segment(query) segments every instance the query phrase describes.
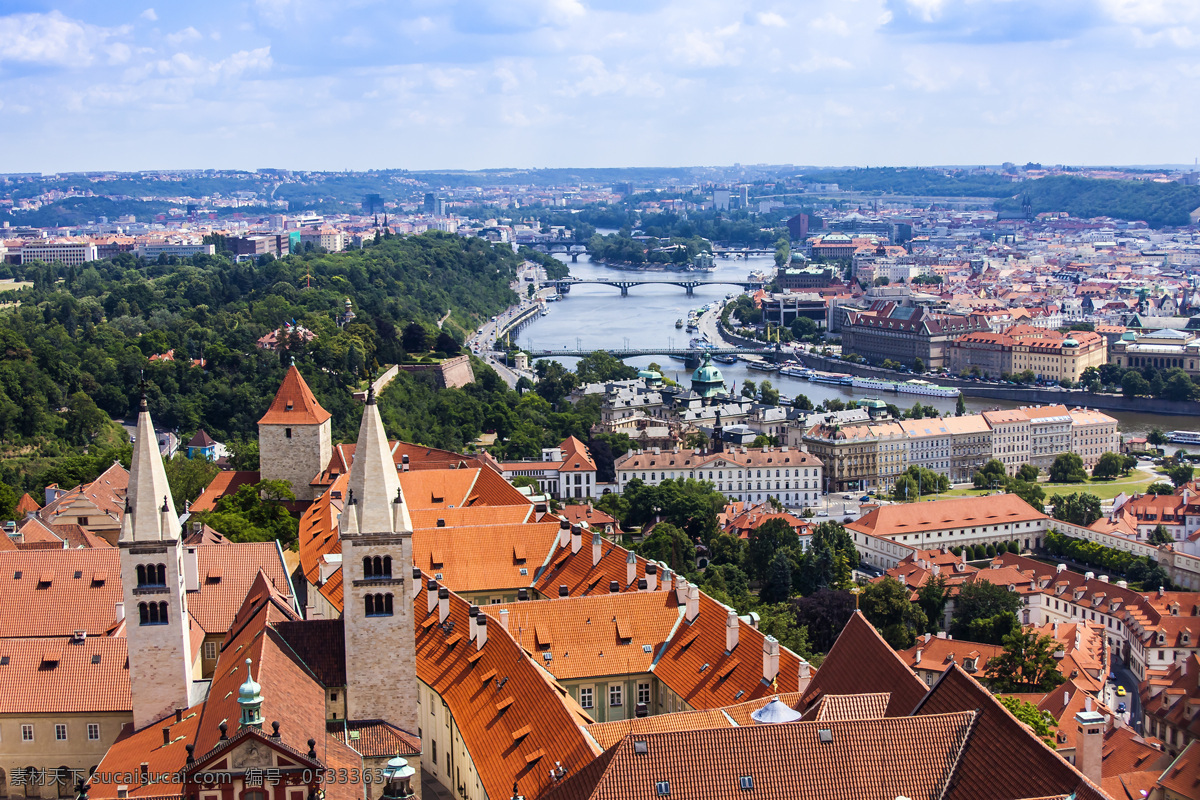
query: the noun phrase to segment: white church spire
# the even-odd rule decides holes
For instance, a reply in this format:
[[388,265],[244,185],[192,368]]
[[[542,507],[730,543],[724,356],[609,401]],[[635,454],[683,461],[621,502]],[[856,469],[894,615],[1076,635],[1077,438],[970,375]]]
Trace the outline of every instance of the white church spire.
[[412,532],[412,526],[406,503],[399,503],[400,511],[395,510],[394,503],[402,495],[398,474],[387,439],[372,387],[368,393],[348,482],[348,489],[354,501],[354,505],[347,504],[343,512],[355,513],[358,533],[369,534],[392,532]]
[[145,397],[140,402],[128,487],[128,507],[133,516],[132,524],[123,525],[122,538],[129,536],[135,541],[177,540],[181,532],[163,462]]

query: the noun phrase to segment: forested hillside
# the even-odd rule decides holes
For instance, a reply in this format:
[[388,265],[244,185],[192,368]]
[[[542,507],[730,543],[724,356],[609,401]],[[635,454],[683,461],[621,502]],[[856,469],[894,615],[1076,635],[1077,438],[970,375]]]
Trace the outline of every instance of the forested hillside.
[[1074,217],[1087,218],[1103,216],[1132,221],[1145,221],[1150,227],[1181,226],[1189,225],[1189,213],[1200,206],[1200,187],[1179,184],[1142,181],[1102,180],[1061,175],[1043,178],[1018,184],[1018,195],[996,202],[999,210],[1020,211],[1023,196],[1029,199],[1034,213],[1065,211]]
[[[219,440],[250,439],[293,356],[321,403],[334,415],[334,439],[353,437],[360,411],[349,395],[378,366],[433,351],[456,351],[464,332],[517,299],[509,287],[520,259],[506,247],[494,247],[483,240],[433,233],[420,236],[385,239],[361,251],[297,256],[239,264],[208,256],[144,263],[129,254],[77,268],[38,264],[14,268],[16,276],[35,284],[15,294],[20,304],[0,311],[0,479],[22,488],[35,488],[67,458],[77,455],[99,435],[113,432],[108,418],[124,418],[134,406],[143,377],[156,423],[188,436],[202,426]],[[443,431],[448,407],[422,379],[405,377],[396,387],[421,400],[411,423],[400,408],[391,419],[410,438],[434,444],[458,444],[459,436]],[[317,334],[307,345],[294,337],[278,352],[257,348],[257,339],[293,320]],[[478,391],[489,401],[516,402],[494,379]],[[349,297],[357,317],[342,329],[336,322]],[[442,337],[434,323],[448,313]],[[173,350],[174,360],[150,360]],[[436,404],[436,420],[423,415]]]

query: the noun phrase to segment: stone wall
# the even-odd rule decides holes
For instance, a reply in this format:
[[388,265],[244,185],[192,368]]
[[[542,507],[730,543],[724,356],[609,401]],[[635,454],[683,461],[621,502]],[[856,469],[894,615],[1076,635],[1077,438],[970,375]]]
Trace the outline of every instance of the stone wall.
[[[319,425],[275,425],[259,424],[260,478],[264,480],[285,480],[289,482],[297,499],[303,501],[315,500],[315,493],[309,482],[327,467],[332,455],[331,432],[331,421],[327,420]],[[287,434],[290,429],[291,433],[290,439]]]
[[401,364],[394,368],[411,373],[426,372],[434,372],[439,386],[443,388],[460,388],[473,382],[475,379],[468,355],[461,355],[444,360],[439,364]]

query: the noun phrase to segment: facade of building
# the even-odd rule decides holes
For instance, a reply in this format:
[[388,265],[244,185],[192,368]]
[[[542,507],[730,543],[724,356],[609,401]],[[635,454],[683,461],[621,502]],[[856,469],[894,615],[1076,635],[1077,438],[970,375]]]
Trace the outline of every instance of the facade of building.
[[909,365],[920,359],[926,369],[934,369],[948,365],[949,344],[965,334],[988,331],[989,327],[985,316],[972,314],[968,315],[934,312],[920,306],[899,305],[889,301],[874,303],[868,311],[849,311],[842,330],[842,345],[844,353],[856,353],[871,362],[878,363],[888,359]]
[[541,460],[504,462],[500,465],[505,479],[510,481],[518,477],[530,477],[537,480],[539,491],[557,499],[589,499],[598,495],[596,476],[597,466],[587,446],[577,438],[573,436],[565,440],[556,448],[543,449]]
[[1107,452],[1119,453],[1120,449],[1120,435],[1116,419],[1100,412],[1087,409],[1071,409],[1069,413],[1071,418],[1070,435],[1070,451],[1079,455],[1083,461],[1084,467],[1090,471],[1097,463],[1101,455]]
[[1032,425],[1028,416],[1019,409],[982,412],[982,416],[991,431],[992,458],[1004,464],[1006,473],[1010,476],[1015,475],[1023,465],[1030,462],[1032,447]]
[[1071,451],[1073,417],[1064,406],[1060,405],[1029,407],[1021,409],[1029,421],[1030,446],[1029,461],[1033,466],[1038,467],[1042,474],[1048,474],[1050,467],[1057,456]]
[[84,263],[97,260],[99,256],[95,245],[91,243],[57,242],[46,242],[34,240],[25,242],[20,249],[21,264],[28,264],[38,260],[47,263],[60,263],[67,266],[77,266]]
[[772,496],[791,508],[816,504],[824,490],[824,462],[815,453],[786,446],[774,447],[768,446],[761,448],[735,447],[722,452],[708,453],[688,449],[668,451],[658,450],[634,451],[616,459],[615,468],[619,490],[624,491],[629,482],[635,479],[656,486],[664,480],[696,479],[711,482],[715,489],[735,501],[759,503]]
[[1166,328],[1138,335],[1133,331],[1126,331],[1112,347],[1111,361],[1124,369],[1147,367],[1153,367],[1164,370],[1177,367],[1183,369],[1192,378],[1200,377],[1200,338],[1195,330],[1175,330]]

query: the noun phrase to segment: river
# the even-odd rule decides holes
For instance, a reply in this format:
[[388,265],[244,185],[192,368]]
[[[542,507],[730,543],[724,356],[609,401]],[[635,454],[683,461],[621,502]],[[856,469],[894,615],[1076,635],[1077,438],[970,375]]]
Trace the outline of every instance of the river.
[[[634,286],[624,298],[618,289],[606,286],[574,286],[562,301],[548,304],[551,313],[534,321],[521,330],[516,341],[524,349],[596,349],[663,346],[685,347],[694,334],[675,328],[676,319],[687,319],[688,312],[742,290],[732,285],[700,286],[690,298],[682,288],[673,286]],[[728,386],[740,388],[747,379],[759,384],[766,378],[786,398],[804,394],[817,406],[829,397],[847,401],[880,396],[877,392],[845,386],[812,383],[806,380],[750,370],[743,363],[718,365]],[[1137,413],[1109,412],[1119,420],[1123,436],[1144,436],[1153,426],[1166,430],[1197,427],[1196,419]],[[753,256],[747,259],[717,259],[713,272],[690,274],[699,279],[722,279],[745,280],[751,271],[774,270],[773,256]],[[581,255],[577,263],[571,263],[571,276],[582,279],[611,278],[667,280],[677,273],[652,271],[634,272],[591,263],[587,256]],[[628,358],[625,363],[642,368],[654,361],[662,367],[666,377],[686,384],[691,374],[682,362],[663,356]],[[935,406],[947,413],[954,412],[955,400],[904,395],[881,398],[906,409],[916,402]],[[1012,402],[966,397],[966,408],[971,412],[1019,406]],[[573,368],[577,359],[564,357],[558,360]],[[570,257],[556,256],[568,263]]]

